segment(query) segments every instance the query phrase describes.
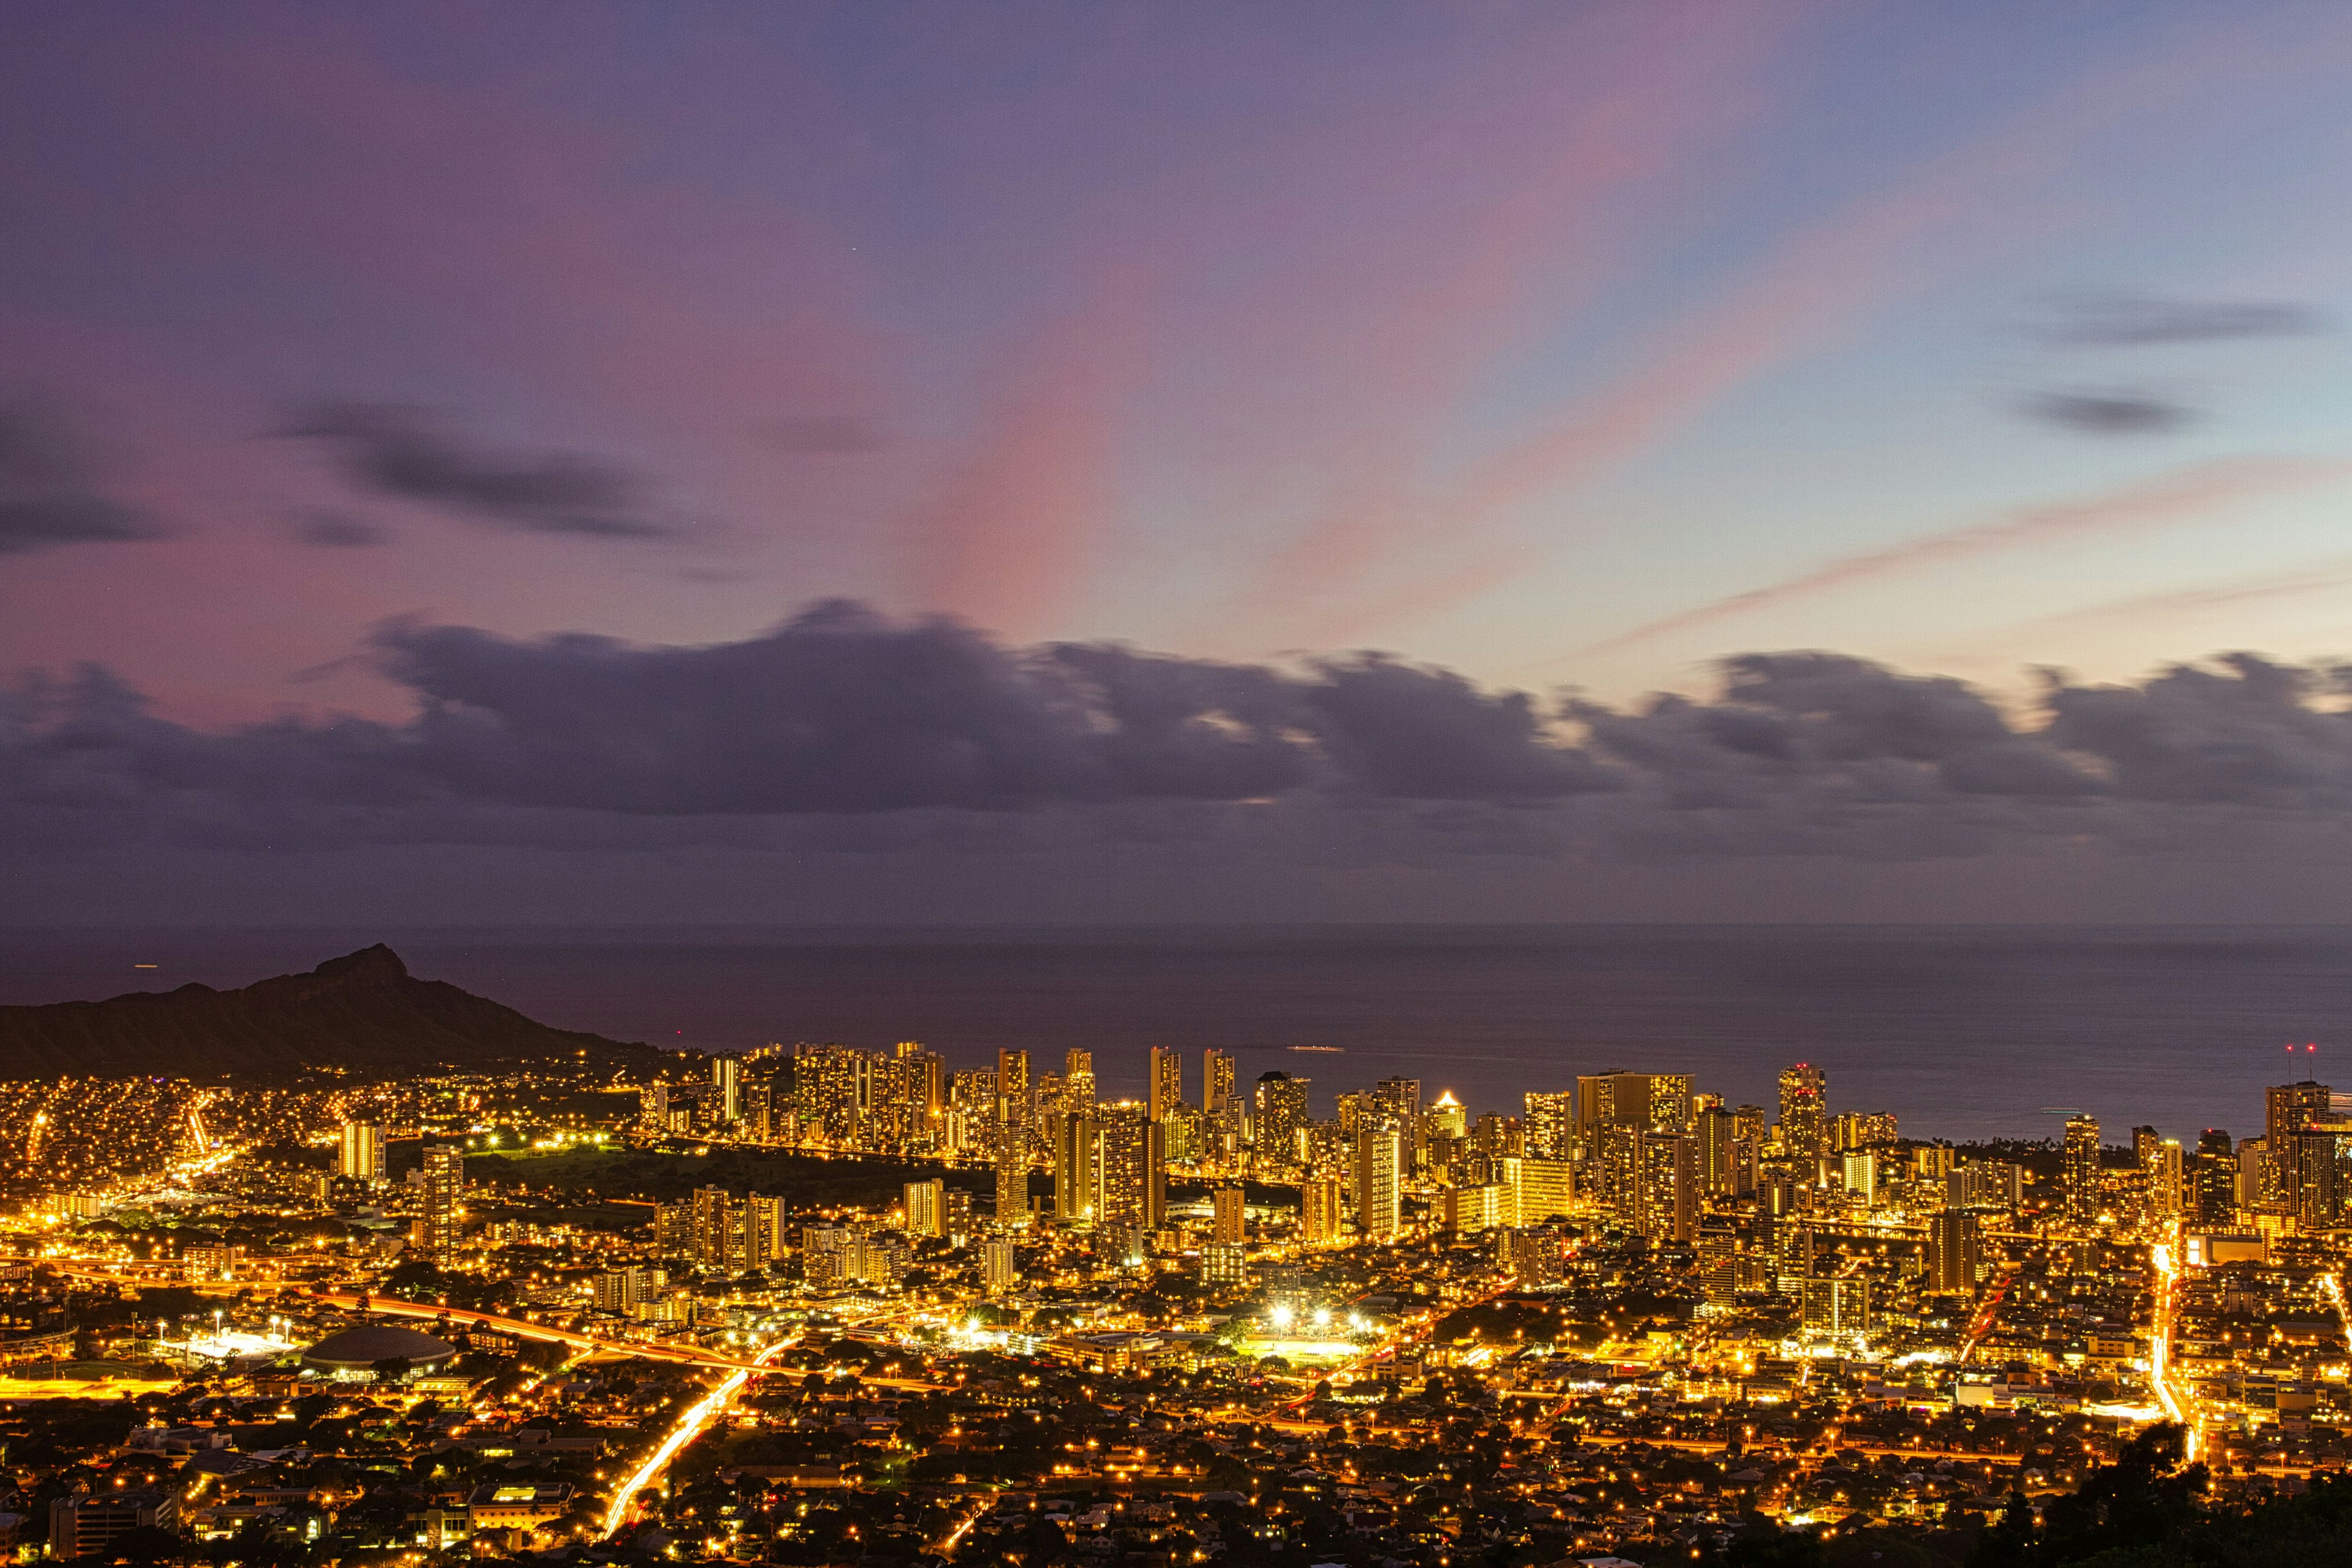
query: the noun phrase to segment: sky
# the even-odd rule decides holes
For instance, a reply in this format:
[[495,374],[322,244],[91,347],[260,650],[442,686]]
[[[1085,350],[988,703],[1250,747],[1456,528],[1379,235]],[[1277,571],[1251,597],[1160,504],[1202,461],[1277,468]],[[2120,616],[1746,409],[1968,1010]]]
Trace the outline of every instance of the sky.
[[2352,13],[2326,4],[1363,4],[91,6],[25,0],[0,16],[0,845],[16,923],[383,920],[2349,919],[2351,496]]

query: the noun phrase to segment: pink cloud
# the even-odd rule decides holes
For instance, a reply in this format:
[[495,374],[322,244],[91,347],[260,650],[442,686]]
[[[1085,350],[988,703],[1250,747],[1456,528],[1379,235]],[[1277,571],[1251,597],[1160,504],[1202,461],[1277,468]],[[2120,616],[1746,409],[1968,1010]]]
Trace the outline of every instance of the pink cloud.
[[1140,315],[1127,292],[1117,289],[1037,335],[1009,359],[1003,383],[969,439],[912,516],[914,593],[922,608],[950,612],[1014,637],[1034,637],[1054,630],[1091,579],[1118,507],[1117,453],[1121,406],[1141,374],[1143,335]]
[[1742,592],[1654,620],[1578,649],[1570,658],[1606,652],[1762,609],[1955,561],[2105,534],[2134,534],[2188,522],[2235,503],[2352,479],[2352,460],[2282,457],[2243,457],[2202,463],[2081,499],[2019,509],[1996,521],[1969,525],[1848,556],[1765,587]]
[[[1462,480],[1441,494],[1405,485],[1386,489],[1317,520],[1292,546],[1269,557],[1239,602],[1237,618],[1252,623],[1287,604],[1360,596],[1381,571],[1424,554],[1446,559],[1465,549],[1518,554],[1527,548],[1506,532],[1512,510],[1581,485],[1669,439],[1728,393],[1776,366],[1830,346],[1903,295],[1922,289],[1938,276],[2075,216],[2027,199],[2067,149],[2220,79],[2313,68],[2315,59],[2339,58],[2352,35],[2339,32],[2294,47],[2226,29],[2168,42],[2153,56],[2063,90],[1988,136],[1928,162],[1898,188],[1864,198],[1784,239],[1720,298],[1671,326],[1621,378],[1473,466]],[[1446,606],[1433,591],[1397,600],[1422,615]],[[1461,584],[1507,580],[1509,572],[1459,574]],[[1417,466],[1391,457],[1381,471],[1402,476]]]

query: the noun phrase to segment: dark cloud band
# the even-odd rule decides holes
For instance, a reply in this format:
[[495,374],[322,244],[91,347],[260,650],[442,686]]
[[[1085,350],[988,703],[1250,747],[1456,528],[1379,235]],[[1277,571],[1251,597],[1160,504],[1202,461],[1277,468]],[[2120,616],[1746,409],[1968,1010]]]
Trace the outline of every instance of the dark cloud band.
[[635,476],[601,459],[568,453],[517,454],[495,451],[469,442],[416,407],[380,403],[340,403],[319,406],[289,427],[285,435],[325,440],[336,450],[351,480],[379,494],[425,503],[469,521],[532,532],[605,539],[655,539],[679,531],[650,513]]
[[1102,643],[1010,648],[950,621],[893,622],[853,604],[824,603],[760,637],[704,647],[639,647],[583,635],[522,643],[467,627],[396,624],[377,633],[375,658],[419,703],[407,723],[289,721],[204,732],[153,717],[137,693],[100,669],[16,690],[0,731],[0,819],[18,848],[119,841],[146,832],[197,842],[324,847],[392,841],[586,847],[822,839],[837,847],[956,847],[1166,828],[1170,812],[1248,814],[1267,854],[1326,854],[1340,820],[1381,854],[1848,855],[1877,858],[2010,851],[2056,836],[2162,843],[2242,819],[2338,823],[2352,816],[2352,717],[2334,710],[2346,677],[2238,656],[2124,687],[2081,686],[2053,677],[2032,718],[2017,720],[1967,684],[1823,652],[1744,655],[1724,662],[1720,689],[1704,700],[1663,695],[1630,710],[1484,689],[1453,672],[1372,655],[1329,658],[1289,668],[1174,658]]

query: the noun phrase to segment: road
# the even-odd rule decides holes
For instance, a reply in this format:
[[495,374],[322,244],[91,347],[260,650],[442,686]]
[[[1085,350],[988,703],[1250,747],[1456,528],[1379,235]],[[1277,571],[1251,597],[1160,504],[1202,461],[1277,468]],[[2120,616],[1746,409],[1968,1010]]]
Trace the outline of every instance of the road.
[[694,1440],[733,1399],[767,1361],[801,1342],[797,1335],[766,1346],[745,1366],[730,1373],[716,1388],[688,1409],[650,1458],[614,1492],[603,1521],[602,1535],[609,1539],[627,1521],[635,1500],[644,1488],[658,1478],[679,1451]]
[[2176,1316],[2174,1297],[2179,1271],[2176,1247],[2178,1240],[2177,1226],[2172,1239],[2151,1247],[2151,1260],[2158,1275],[2150,1351],[2150,1377],[2155,1393],[2168,1419],[2182,1426],[2184,1432],[2183,1461],[2195,1461],[2202,1443],[2200,1424],[2175,1390],[2171,1352]]

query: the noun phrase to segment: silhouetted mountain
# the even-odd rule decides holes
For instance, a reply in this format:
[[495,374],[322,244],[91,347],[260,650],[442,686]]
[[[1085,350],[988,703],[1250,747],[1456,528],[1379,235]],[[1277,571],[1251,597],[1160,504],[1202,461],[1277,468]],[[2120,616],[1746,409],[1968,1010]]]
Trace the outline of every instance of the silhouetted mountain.
[[558,1058],[656,1066],[668,1055],[651,1047],[551,1027],[447,983],[415,979],[391,948],[380,944],[322,963],[309,973],[279,976],[228,992],[193,983],[168,993],[132,993],[103,1001],[0,1007],[0,1077],[135,1075],[207,1078],[228,1074],[281,1077],[309,1067],[341,1067],[370,1072],[407,1073],[444,1064],[480,1067]]

